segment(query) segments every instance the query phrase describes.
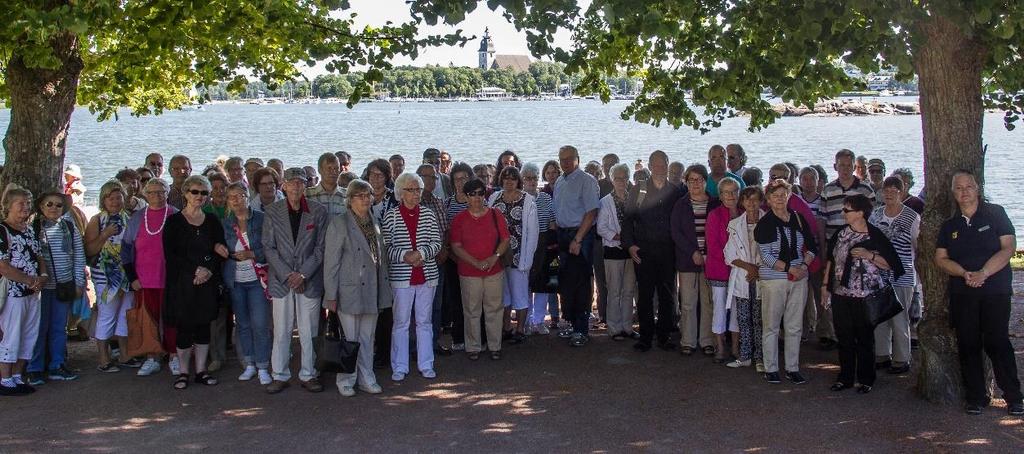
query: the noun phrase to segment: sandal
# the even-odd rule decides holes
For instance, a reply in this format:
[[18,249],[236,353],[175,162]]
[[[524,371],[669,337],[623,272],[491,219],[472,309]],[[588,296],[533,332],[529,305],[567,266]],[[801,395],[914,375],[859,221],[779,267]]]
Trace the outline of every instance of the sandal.
[[689,356],[693,354],[694,352],[694,348],[692,347],[687,346],[683,346],[680,351],[681,355]]
[[841,382],[837,382],[832,385],[831,384],[830,390],[835,392],[842,391],[851,387],[850,385],[847,385]]
[[472,361],[477,361],[479,358],[479,352],[468,352],[467,355],[468,359],[470,359]]
[[186,389],[189,385],[189,374],[179,374],[175,380],[173,384],[174,389],[178,390],[182,390]]
[[493,360],[500,360],[502,355],[500,351],[493,351],[491,352],[490,353],[490,358]]
[[206,385],[210,386],[218,384],[218,380],[211,375],[205,371],[197,372],[194,381],[197,383]]

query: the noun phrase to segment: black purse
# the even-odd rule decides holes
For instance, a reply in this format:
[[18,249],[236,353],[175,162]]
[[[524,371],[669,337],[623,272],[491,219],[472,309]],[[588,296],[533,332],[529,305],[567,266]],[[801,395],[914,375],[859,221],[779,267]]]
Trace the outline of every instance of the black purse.
[[336,312],[328,310],[327,326],[320,338],[317,347],[317,360],[316,367],[318,371],[325,372],[345,373],[349,374],[355,373],[360,343],[346,340],[340,329],[340,321]]
[[[65,303],[71,303],[77,298],[77,287],[73,276],[72,280],[67,282],[56,282],[56,299],[57,301]],[[47,240],[47,250],[50,256],[50,262],[54,269],[55,270],[53,278],[56,281],[56,264],[54,260],[51,247]],[[74,258],[72,254],[72,263]],[[63,223],[67,221],[59,221]],[[45,233],[41,235],[45,237]]]
[[[904,307],[898,299],[891,283],[892,282],[886,282],[885,286],[864,298],[864,305],[865,317],[870,323],[873,328],[880,324],[889,320],[903,311]],[[861,265],[862,269],[861,278],[863,283],[863,265]]]

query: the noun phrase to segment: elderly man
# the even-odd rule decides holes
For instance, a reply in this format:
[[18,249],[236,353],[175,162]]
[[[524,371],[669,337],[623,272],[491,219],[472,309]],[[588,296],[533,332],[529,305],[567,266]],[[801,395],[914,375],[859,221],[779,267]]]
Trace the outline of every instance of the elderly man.
[[728,171],[726,156],[726,149],[719,145],[713,145],[708,152],[708,157],[709,175],[706,181],[706,192],[713,197],[718,197],[718,182],[726,176],[730,176],[736,179],[740,184],[740,191],[745,187],[742,178],[738,175]]
[[229,158],[225,161],[224,168],[229,184],[241,181],[243,183],[248,185],[248,183],[245,179],[246,175],[243,165],[243,158],[236,156],[234,156]]
[[164,171],[164,160],[161,154],[155,152],[147,155],[144,162],[143,167],[149,169],[155,178],[162,178]]
[[592,230],[600,204],[598,183],[592,176],[579,169],[579,152],[575,147],[567,145],[559,148],[559,162],[563,174],[556,179],[553,201],[558,232],[559,258],[559,291],[563,308],[564,318],[572,324],[571,346],[583,347],[589,339],[589,324],[588,315],[591,304],[592,256],[595,235]]
[[392,181],[404,172],[405,166],[405,161],[403,156],[399,154],[394,154],[389,158],[389,162],[391,166],[392,172]]
[[318,160],[318,166],[319,172],[322,177],[319,184],[308,188],[305,193],[306,197],[319,203],[325,207],[329,216],[333,217],[343,213],[346,209],[346,196],[345,189],[338,186],[338,178],[340,174],[340,166],[336,155],[328,152],[321,155]]
[[334,153],[338,160],[339,166],[339,173],[344,173],[351,172],[351,166],[352,160],[351,156],[348,152],[344,151],[338,151]]
[[440,172],[445,175],[450,175],[451,170],[453,165],[453,161],[451,155],[446,151],[442,150],[440,154]]
[[265,390],[272,394],[280,392],[287,387],[291,376],[290,366],[292,327],[297,325],[301,350],[301,366],[299,378],[303,388],[311,392],[323,391],[314,366],[313,337],[317,334],[323,287],[322,266],[325,234],[328,216],[323,205],[305,197],[306,174],[302,168],[289,168],[284,173],[286,198],[273,203],[266,210],[262,239],[269,270],[268,289],[272,298],[273,330],[274,336],[271,357],[273,381]]
[[883,182],[886,176],[886,167],[884,161],[878,158],[873,158],[868,160],[867,171],[869,182],[869,184],[875,193],[875,205],[876,207],[884,205],[882,201],[882,196]]
[[609,153],[604,155],[601,162],[604,177],[599,180],[600,197],[603,197],[612,192],[613,188],[612,179],[610,172],[611,167],[619,163],[620,159],[615,153]]
[[746,165],[747,161],[747,157],[742,145],[733,143],[726,146],[726,153],[727,165],[730,172],[741,177],[747,169]]
[[433,186],[432,192],[436,198],[445,199],[455,193],[453,184],[451,178],[445,173],[440,170],[443,164],[441,151],[435,148],[427,148],[423,153],[423,164],[428,164],[433,166],[438,180]]
[[674,161],[669,164],[668,171],[668,181],[678,187],[682,187],[683,183],[683,176],[685,172],[685,166],[682,162],[678,161]]
[[171,188],[168,197],[168,204],[180,210],[184,207],[185,203],[182,185],[187,178],[191,175],[192,169],[190,160],[187,156],[181,155],[176,155],[170,159],[170,171],[172,179]]

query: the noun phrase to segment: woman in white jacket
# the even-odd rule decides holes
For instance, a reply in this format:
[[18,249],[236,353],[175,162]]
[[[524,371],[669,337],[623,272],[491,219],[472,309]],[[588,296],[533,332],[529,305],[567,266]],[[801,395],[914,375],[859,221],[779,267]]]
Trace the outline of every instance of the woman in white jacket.
[[639,338],[632,325],[636,280],[635,271],[628,252],[621,247],[620,235],[622,222],[625,214],[625,203],[630,172],[628,164],[617,164],[611,168],[609,172],[613,185],[613,191],[602,198],[596,227],[603,244],[604,268],[608,292],[606,315],[607,329],[613,340],[620,341],[629,338]]
[[[528,310],[530,306],[529,281],[529,272],[533,262],[533,256],[536,250],[539,233],[538,215],[535,198],[523,190],[523,182],[519,169],[513,166],[504,167],[499,175],[501,190],[494,192],[487,203],[504,215],[510,236],[509,248],[506,253],[511,255],[511,264],[506,267],[503,297],[505,309],[503,332],[506,336],[510,336],[510,343],[519,344],[525,340],[527,326],[529,325]],[[511,312],[514,308],[516,312],[517,327],[512,334]]]
[[764,213],[760,208],[764,197],[760,187],[748,187],[740,192],[739,204],[745,213],[731,221],[728,226],[728,238],[724,251],[725,262],[731,265],[727,294],[727,306],[737,321],[730,326],[738,326],[740,342],[739,357],[726,365],[733,368],[750,366],[752,362],[756,363],[759,372],[763,372],[762,343],[761,299],[757,294],[758,269],[760,260],[760,253],[752,231]]

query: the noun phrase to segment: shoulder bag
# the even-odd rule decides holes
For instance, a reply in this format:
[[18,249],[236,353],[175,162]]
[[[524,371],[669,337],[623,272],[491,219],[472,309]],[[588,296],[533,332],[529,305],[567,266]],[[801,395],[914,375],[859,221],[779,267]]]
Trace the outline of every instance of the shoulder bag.
[[[76,299],[77,287],[74,278],[74,272],[72,269],[72,280],[65,282],[59,282],[56,275],[56,265],[49,240],[44,231],[42,234],[46,239],[47,250],[49,254],[51,264],[54,270],[54,274],[53,278],[56,283],[56,298],[58,302],[71,303]],[[69,227],[69,221],[61,220],[62,230]],[[74,255],[72,255],[72,264],[74,261]]]
[[[254,269],[260,284],[268,301],[272,301],[272,297],[269,293],[268,282],[268,265],[257,263],[254,256],[250,261]],[[236,222],[233,226],[234,231],[237,237],[246,251],[252,251],[248,243]]]
[[127,356],[142,356],[162,354],[164,351],[161,344],[159,328],[154,318],[146,308],[142,291],[135,291],[136,297],[134,307],[126,311],[126,318],[128,326],[128,334],[126,352]]
[[328,311],[327,319],[327,328],[318,340],[316,356],[317,360],[316,369],[321,372],[331,372],[352,374],[356,372],[356,364],[361,343],[347,340],[341,331],[339,317],[336,311]]
[[[873,328],[884,322],[889,320],[904,310],[904,307],[898,299],[891,283],[887,281],[884,286],[880,289],[865,297],[863,306],[866,320],[868,320]],[[861,264],[861,279],[863,285],[863,275],[864,269],[863,264]]]

